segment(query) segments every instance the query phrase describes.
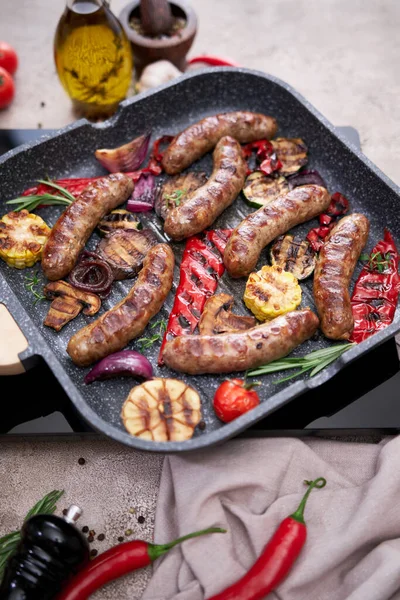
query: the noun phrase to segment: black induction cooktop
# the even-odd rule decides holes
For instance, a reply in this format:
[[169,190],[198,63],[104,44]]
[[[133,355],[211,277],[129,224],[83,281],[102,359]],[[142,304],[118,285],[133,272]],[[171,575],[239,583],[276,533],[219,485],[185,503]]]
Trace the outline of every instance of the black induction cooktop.
[[[400,378],[398,349],[394,338],[349,365],[326,383],[294,400],[245,432],[244,436],[279,435],[338,435],[345,434],[364,435],[368,433],[387,434],[400,432]],[[44,362],[39,362],[32,370],[20,375],[0,377],[3,392],[1,397],[18,398],[18,402],[8,402],[0,423],[0,435],[47,435],[97,435],[79,416],[53,374]],[[0,130],[0,154],[52,131],[49,130],[18,130]],[[340,127],[340,131],[355,145],[361,147],[357,131],[350,127]]]

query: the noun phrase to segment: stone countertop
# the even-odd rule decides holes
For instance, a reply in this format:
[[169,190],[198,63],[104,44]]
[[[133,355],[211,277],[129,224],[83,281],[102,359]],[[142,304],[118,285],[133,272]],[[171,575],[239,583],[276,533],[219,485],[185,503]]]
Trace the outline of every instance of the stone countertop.
[[[234,0],[216,2],[212,0],[191,0],[199,18],[199,32],[190,55],[209,53],[232,58],[244,66],[265,71],[285,80],[305,96],[335,125],[353,125],[359,132],[364,153],[399,185],[398,154],[400,143],[400,74],[398,63],[400,44],[398,29],[400,18],[400,3],[393,0],[299,0]],[[57,441],[9,439],[1,441],[0,462],[0,536],[19,526],[30,507],[47,492],[53,489],[65,489],[65,495],[59,504],[59,512],[73,502],[85,509],[81,524],[106,535],[105,541],[93,541],[92,547],[100,551],[114,544],[126,530],[132,529],[132,537],[151,539],[157,491],[162,464],[162,456],[135,452],[110,441],[61,438]],[[20,64],[16,79],[17,95],[11,108],[0,112],[0,128],[58,128],[74,120],[69,100],[58,81],[53,61],[52,42],[55,28],[64,6],[64,0],[18,0],[18,4],[5,3],[1,11],[0,38],[14,45],[19,54]],[[93,599],[139,600],[150,575],[149,568],[133,576],[129,576],[97,593]],[[125,0],[111,0],[111,7],[117,15],[125,4]],[[80,456],[86,460],[84,466],[77,463]],[[138,516],[146,519],[139,524]]]

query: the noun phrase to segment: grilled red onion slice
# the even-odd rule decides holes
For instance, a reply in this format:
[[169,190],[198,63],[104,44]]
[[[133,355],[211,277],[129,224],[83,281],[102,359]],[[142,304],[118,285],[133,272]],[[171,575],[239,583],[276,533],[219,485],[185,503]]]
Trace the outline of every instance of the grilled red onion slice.
[[84,250],[81,254],[78,262],[69,274],[68,281],[78,289],[96,294],[102,299],[106,298],[110,293],[114,277],[111,267],[100,257],[95,253]]
[[131,197],[128,201],[127,205],[127,209],[132,212],[143,212],[152,210],[154,206],[156,194],[156,184],[154,176],[150,173],[142,173],[138,181],[136,182],[134,190]]
[[308,185],[312,184],[321,186],[327,189],[327,185],[317,170],[303,170],[291,176],[287,177],[287,182],[291,191],[293,188],[304,185]]
[[96,380],[102,380],[117,377],[131,377],[143,379],[150,379],[153,375],[153,370],[151,365],[147,358],[135,351],[129,350],[124,350],[110,355],[97,363],[85,377],[85,383],[89,384]]
[[120,172],[128,172],[137,170],[143,162],[146,156],[148,150],[151,133],[148,133],[140,136],[137,138],[126,144],[114,149],[100,149],[96,150],[95,155],[101,164],[111,173]]

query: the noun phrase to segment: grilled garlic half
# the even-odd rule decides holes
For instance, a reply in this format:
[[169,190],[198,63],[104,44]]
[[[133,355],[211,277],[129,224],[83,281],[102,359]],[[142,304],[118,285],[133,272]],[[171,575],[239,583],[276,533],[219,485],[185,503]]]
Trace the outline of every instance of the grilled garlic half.
[[177,379],[155,378],[133,388],[123,405],[121,416],[125,427],[130,434],[142,439],[160,442],[171,441],[184,441],[192,438],[195,428],[201,420],[200,399],[199,394],[185,383]]

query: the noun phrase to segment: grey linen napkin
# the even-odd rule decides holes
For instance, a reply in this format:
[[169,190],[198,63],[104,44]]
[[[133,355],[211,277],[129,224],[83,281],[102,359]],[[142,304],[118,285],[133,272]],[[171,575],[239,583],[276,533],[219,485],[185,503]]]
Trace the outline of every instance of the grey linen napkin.
[[305,490],[304,481],[324,476],[328,482],[326,488],[311,492],[305,512],[308,534],[305,547],[288,577],[267,600],[398,600],[400,587],[400,436],[380,444],[361,444],[316,440],[277,439],[235,440],[215,449],[165,458],[155,521],[155,542],[163,543],[188,532],[214,525],[225,526],[229,532],[225,534],[214,534],[188,541],[155,563],[152,578],[142,600],[203,600],[222,590],[242,576],[254,562],[282,519],[294,512]]

